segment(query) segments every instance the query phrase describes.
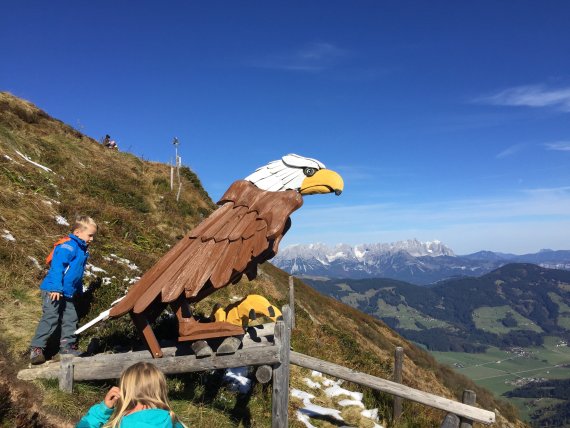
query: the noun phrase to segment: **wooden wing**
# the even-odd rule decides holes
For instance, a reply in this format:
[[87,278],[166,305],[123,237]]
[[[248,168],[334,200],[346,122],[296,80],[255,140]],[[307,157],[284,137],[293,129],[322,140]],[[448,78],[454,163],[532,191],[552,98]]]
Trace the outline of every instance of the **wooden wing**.
[[279,242],[290,226],[289,215],[303,204],[300,193],[292,190],[278,192],[262,191],[248,181],[241,180],[232,184],[218,203],[221,207],[214,212],[171,249],[133,286],[124,299],[111,309],[110,317],[118,317],[132,310],[136,313],[142,313],[159,295],[162,302],[166,303],[174,301],[184,292],[187,299],[197,302],[217,289],[238,281],[245,272],[251,280],[255,277],[257,265],[273,257],[277,252]]

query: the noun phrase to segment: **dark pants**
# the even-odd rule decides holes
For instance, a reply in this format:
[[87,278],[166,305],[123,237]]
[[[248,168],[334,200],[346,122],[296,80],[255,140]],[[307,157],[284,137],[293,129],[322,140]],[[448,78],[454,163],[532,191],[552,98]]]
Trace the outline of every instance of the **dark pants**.
[[67,298],[62,295],[59,300],[50,300],[50,292],[41,291],[43,313],[36,330],[35,335],[31,343],[31,347],[45,348],[49,338],[61,323],[61,335],[60,348],[75,344],[76,340],[74,333],[77,328],[78,318],[74,303],[71,298]]

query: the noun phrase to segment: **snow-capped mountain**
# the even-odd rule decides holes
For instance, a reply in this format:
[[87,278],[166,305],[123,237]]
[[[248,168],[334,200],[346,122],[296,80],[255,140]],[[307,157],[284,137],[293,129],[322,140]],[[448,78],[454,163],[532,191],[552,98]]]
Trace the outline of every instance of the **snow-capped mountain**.
[[543,252],[521,256],[484,251],[464,256],[456,256],[453,250],[440,241],[422,242],[416,239],[390,243],[361,244],[357,245],[339,244],[332,246],[320,244],[293,245],[282,249],[272,261],[278,267],[296,276],[336,278],[353,278],[357,279],[379,277],[392,278],[422,285],[428,284],[452,277],[463,276],[480,276],[509,262],[521,262],[540,263],[542,267],[570,269],[570,251],[552,251],[548,253]]

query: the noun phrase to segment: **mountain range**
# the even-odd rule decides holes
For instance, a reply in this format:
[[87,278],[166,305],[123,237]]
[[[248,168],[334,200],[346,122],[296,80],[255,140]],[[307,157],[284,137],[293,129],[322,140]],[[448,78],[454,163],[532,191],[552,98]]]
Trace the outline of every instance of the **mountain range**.
[[389,243],[361,244],[357,245],[339,244],[332,246],[321,244],[294,245],[281,249],[279,254],[272,260],[273,264],[291,274],[299,277],[328,279],[337,278],[363,279],[368,278],[390,278],[418,285],[427,285],[451,278],[481,276],[509,263],[533,263],[545,268],[570,270],[570,250],[551,250],[545,249],[535,253],[520,255],[487,251],[482,251],[465,255],[456,255],[453,250],[440,241],[422,242],[416,239]]

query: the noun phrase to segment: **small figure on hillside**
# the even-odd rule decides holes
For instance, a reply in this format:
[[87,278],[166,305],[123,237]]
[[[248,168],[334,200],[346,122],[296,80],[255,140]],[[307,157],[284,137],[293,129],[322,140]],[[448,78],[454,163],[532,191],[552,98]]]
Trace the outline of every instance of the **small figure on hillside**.
[[104,139],[102,143],[104,147],[111,149],[113,149],[118,150],[118,146],[115,141],[116,140],[112,140],[110,136],[107,134]]
[[60,354],[70,354],[76,356],[80,354],[76,345],[76,338],[74,333],[77,328],[78,318],[73,298],[83,293],[83,284],[82,280],[88,256],[88,246],[92,242],[97,231],[97,225],[93,219],[87,216],[79,216],[76,220],[71,233],[54,244],[54,248],[46,260],[50,269],[40,285],[43,313],[31,343],[30,359],[32,364],[41,364],[46,361],[43,351],[49,338],[53,334],[57,327],[61,325]]
[[91,407],[88,412],[77,424],[75,428],[98,428],[103,426],[114,428],[154,427],[167,428],[186,428],[184,424],[180,422],[172,410],[168,401],[166,380],[164,374],[153,364],[145,362],[138,362],[126,369],[121,375],[119,387],[112,387],[107,393],[103,401]]

